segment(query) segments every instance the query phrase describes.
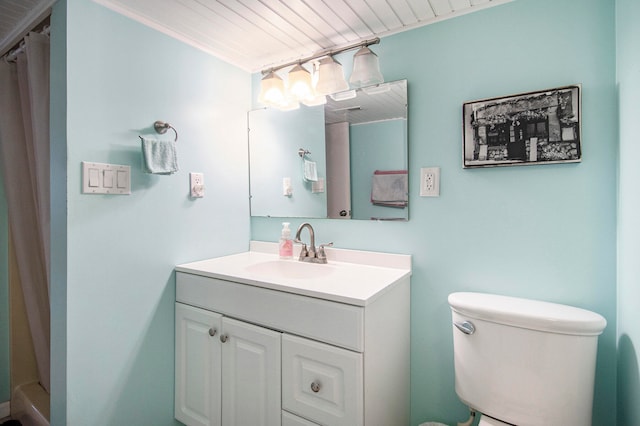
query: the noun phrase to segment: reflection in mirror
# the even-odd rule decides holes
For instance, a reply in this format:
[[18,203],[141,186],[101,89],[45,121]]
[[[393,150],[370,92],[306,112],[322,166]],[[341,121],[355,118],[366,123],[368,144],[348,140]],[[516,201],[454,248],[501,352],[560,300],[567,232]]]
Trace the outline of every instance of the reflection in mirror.
[[249,147],[251,216],[383,220],[408,220],[407,80],[400,80],[328,96],[326,105],[287,111],[266,108],[249,112]]

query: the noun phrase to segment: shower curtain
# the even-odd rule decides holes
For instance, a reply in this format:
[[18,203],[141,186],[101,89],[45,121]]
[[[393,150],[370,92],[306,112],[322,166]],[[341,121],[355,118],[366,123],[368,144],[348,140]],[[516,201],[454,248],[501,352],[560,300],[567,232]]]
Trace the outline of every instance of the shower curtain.
[[50,387],[50,314],[49,291],[50,216],[49,133],[49,36],[38,33],[31,33],[25,37],[23,52],[18,54],[14,63],[0,58],[0,168],[2,172],[8,206],[9,222],[30,329],[32,335],[40,383],[49,393]]

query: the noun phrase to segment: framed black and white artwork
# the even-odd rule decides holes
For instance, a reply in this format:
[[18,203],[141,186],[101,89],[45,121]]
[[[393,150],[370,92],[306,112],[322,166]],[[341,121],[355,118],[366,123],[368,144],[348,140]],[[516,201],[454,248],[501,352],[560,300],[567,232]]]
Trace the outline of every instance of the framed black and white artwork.
[[581,85],[574,85],[551,89],[467,102],[463,103],[463,168],[561,163],[581,161]]

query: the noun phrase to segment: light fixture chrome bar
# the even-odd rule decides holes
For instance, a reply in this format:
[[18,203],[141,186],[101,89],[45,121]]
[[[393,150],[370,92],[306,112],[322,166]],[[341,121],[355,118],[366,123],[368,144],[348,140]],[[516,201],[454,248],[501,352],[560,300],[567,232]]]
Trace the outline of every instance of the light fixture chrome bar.
[[380,43],[380,39],[377,37],[375,38],[361,41],[341,48],[335,49],[326,50],[316,54],[303,58],[283,64],[277,66],[266,68],[261,71],[262,75],[266,75],[270,72],[274,72],[287,67],[298,64],[303,64],[316,59],[328,56],[332,56],[347,51]]

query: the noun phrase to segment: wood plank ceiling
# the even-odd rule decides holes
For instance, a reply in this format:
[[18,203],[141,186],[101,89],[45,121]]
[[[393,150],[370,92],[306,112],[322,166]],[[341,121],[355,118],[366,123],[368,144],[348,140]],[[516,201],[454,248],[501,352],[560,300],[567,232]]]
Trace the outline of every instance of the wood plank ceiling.
[[0,57],[8,51],[22,39],[27,33],[30,30],[43,21],[50,13],[50,7],[56,0],[0,0]]
[[[331,49],[335,49],[376,37],[381,37],[508,2],[514,0],[92,0],[98,3],[251,72],[292,61]],[[17,43],[29,29],[41,21],[55,0],[0,0],[0,56]]]
[[313,55],[331,49],[335,49],[368,39],[388,35],[512,1],[508,0],[160,0],[94,0],[94,1],[210,53],[245,70],[253,72]]

